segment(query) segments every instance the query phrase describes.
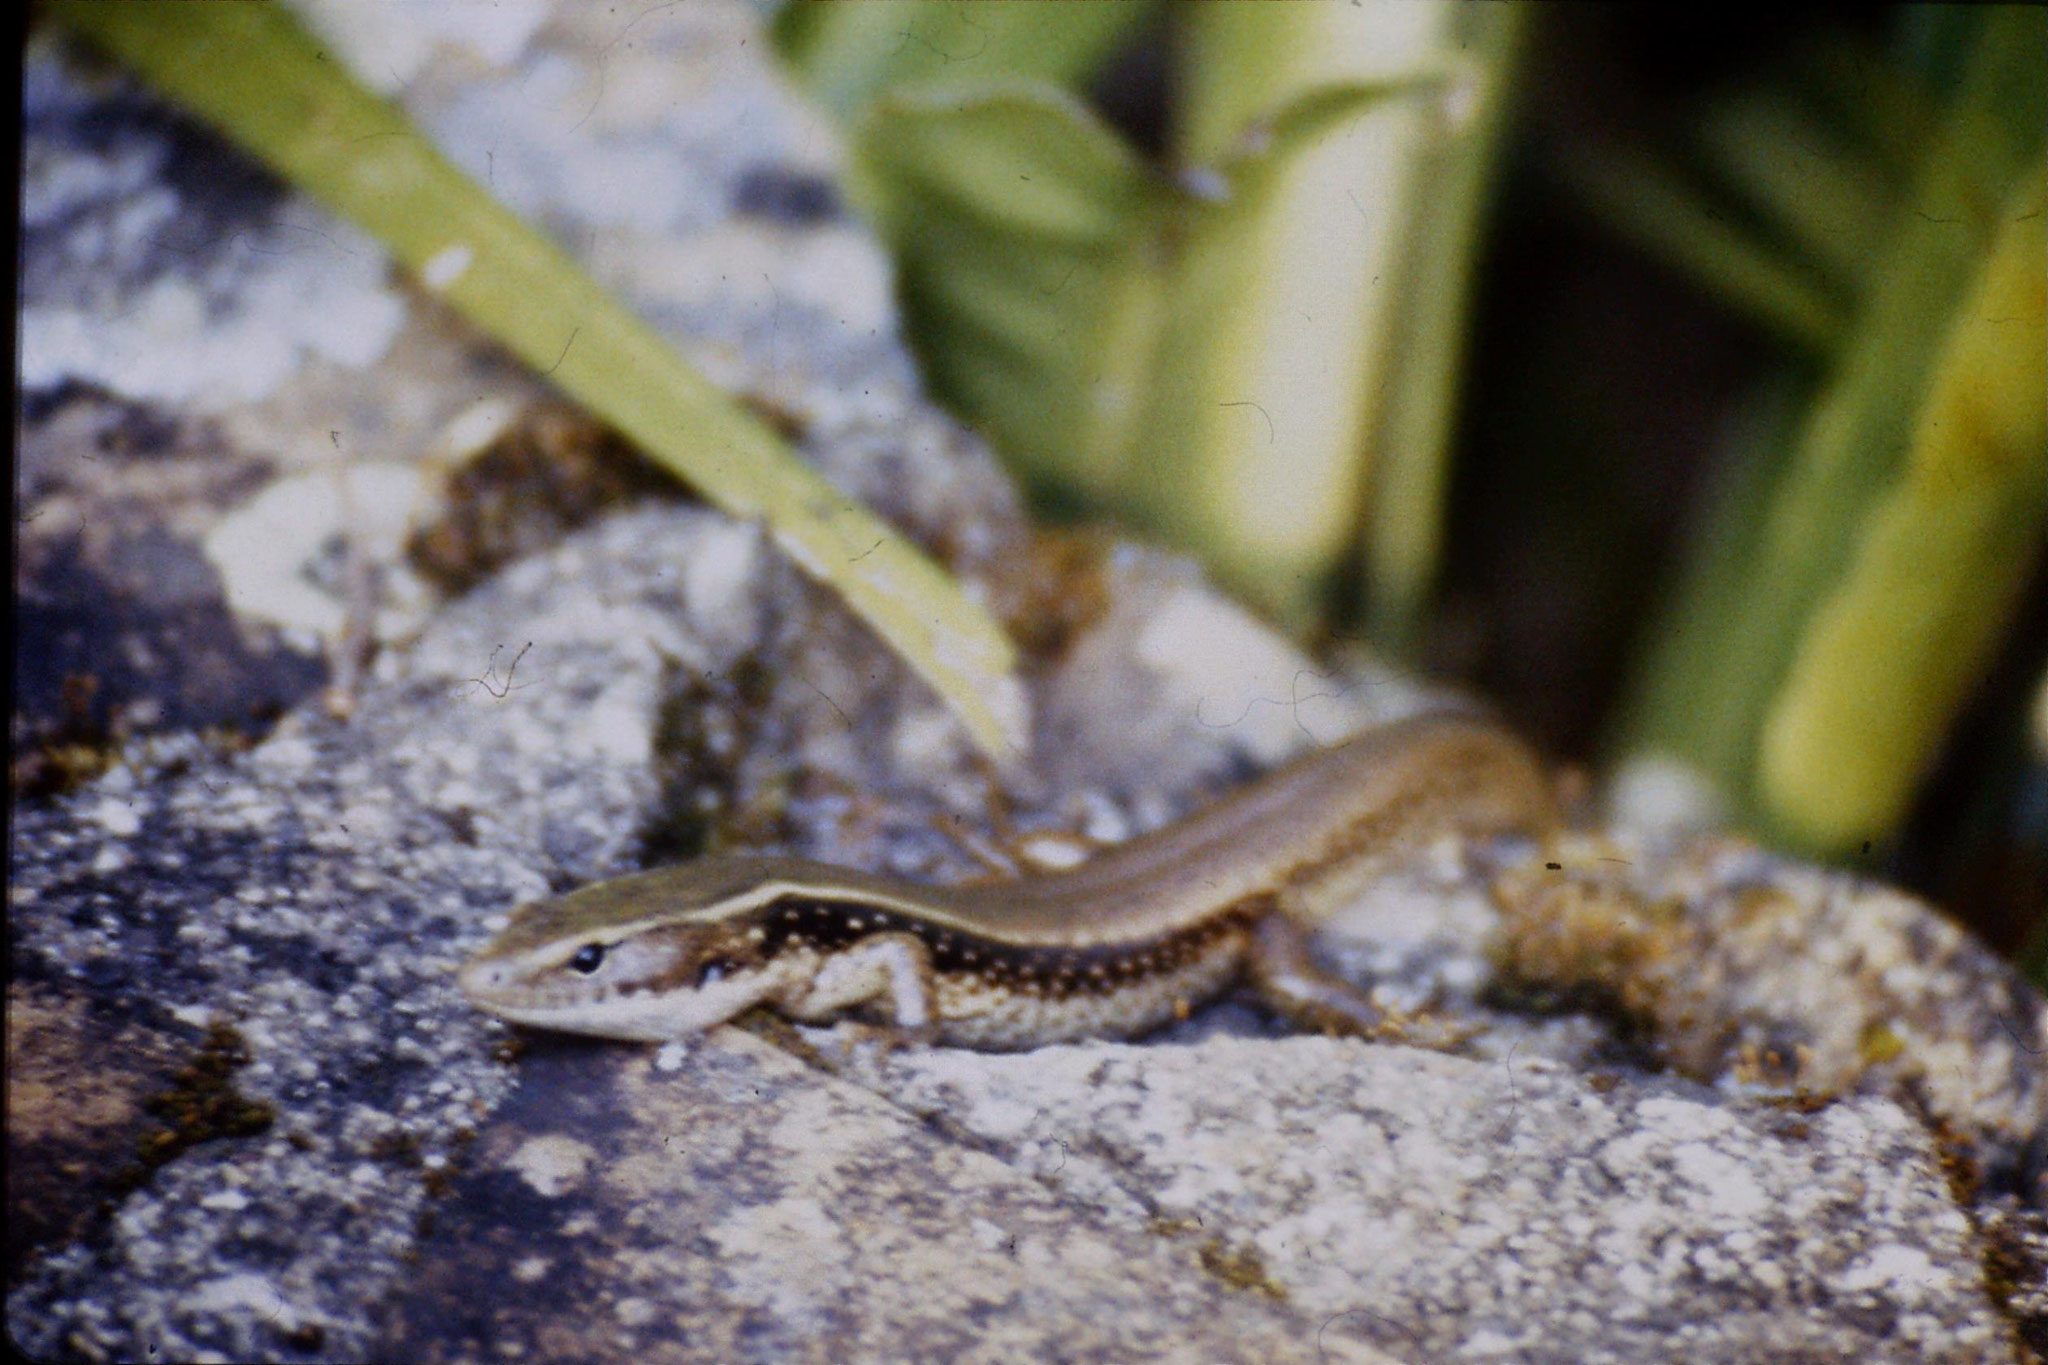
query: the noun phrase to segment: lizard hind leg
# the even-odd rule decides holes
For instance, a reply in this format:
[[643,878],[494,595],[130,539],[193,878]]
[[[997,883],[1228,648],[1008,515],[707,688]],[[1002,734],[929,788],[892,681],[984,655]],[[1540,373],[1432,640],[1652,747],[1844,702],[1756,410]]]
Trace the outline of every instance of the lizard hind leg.
[[1397,1041],[1442,1051],[1457,1050],[1471,1035],[1428,1018],[1404,1016],[1376,1005],[1364,990],[1316,965],[1310,951],[1308,931],[1283,913],[1268,914],[1254,926],[1247,954],[1247,975],[1255,991],[1269,1008],[1300,1027],[1329,1034],[1359,1036],[1375,1041]]

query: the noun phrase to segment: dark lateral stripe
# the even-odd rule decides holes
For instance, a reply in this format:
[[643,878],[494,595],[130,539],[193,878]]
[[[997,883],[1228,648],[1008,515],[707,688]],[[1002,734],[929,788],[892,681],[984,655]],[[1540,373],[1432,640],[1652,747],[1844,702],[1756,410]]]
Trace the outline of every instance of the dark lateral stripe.
[[1026,985],[1058,994],[1108,990],[1191,962],[1226,935],[1243,932],[1251,917],[1251,908],[1224,910],[1180,931],[1151,938],[1081,947],[1014,944],[933,923],[857,900],[790,897],[762,908],[763,951],[770,959],[792,942],[807,943],[830,952],[875,933],[912,933],[926,945],[938,973],[975,973],[993,982]]

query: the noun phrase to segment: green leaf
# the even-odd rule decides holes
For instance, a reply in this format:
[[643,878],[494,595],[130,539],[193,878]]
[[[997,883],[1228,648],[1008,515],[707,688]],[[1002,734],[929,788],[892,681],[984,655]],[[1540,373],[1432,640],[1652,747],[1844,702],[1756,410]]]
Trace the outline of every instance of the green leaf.
[[315,199],[376,237],[400,264],[435,278],[452,273],[434,292],[726,512],[765,523],[776,543],[809,573],[836,590],[951,707],[985,751],[1005,762],[1024,746],[1023,695],[1012,674],[1014,648],[993,620],[935,563],[804,465],[775,434],[716,390],[653,331],[563,254],[442,157],[398,111],[354,82],[279,7],[252,3],[127,4],[55,3],[43,12],[100,45],[186,109],[211,123]]
[[1679,758],[1730,797],[1747,789],[1759,708],[1775,679],[1774,662],[1748,646],[1750,623],[1772,606],[1769,598],[1759,603],[1751,574],[1762,544],[1771,491],[1792,455],[1812,387],[1782,372],[1739,401],[1707,461],[1714,483],[1701,495],[1705,510],[1688,559],[1658,612],[1657,628],[1640,654],[1625,696],[1616,751]]
[[[1736,534],[1695,559],[1656,635],[1630,713],[1630,743],[1698,764],[1727,781],[1727,796],[1750,803],[1787,838],[1830,849],[1872,832],[1925,763],[1929,735],[1945,727],[1960,697],[1954,675],[1978,666],[1971,651],[2002,575],[1982,565],[1985,549],[2030,515],[2026,496],[2000,514],[1978,502],[1984,476],[1947,455],[1928,467],[1957,481],[1952,503],[1925,485],[1931,422],[1965,414],[1944,391],[1956,382],[1957,327],[2005,231],[2004,205],[2037,170],[2048,125],[2048,14],[2019,7],[1987,9],[1956,97],[1945,111],[1868,278],[1868,293],[1776,466],[1716,523]],[[1827,773],[1851,774],[1868,791],[1854,800]],[[1936,545],[1954,565],[1934,563]]]
[[1899,204],[1879,158],[1833,132],[1788,95],[1746,89],[1715,101],[1705,112],[1699,134],[1703,148],[1739,198],[1766,219],[1780,239],[1821,270],[1833,286],[1852,291],[1863,285]]
[[893,87],[934,80],[957,84],[1015,78],[1072,87],[1085,79],[1118,42],[1152,14],[1153,6],[1139,3],[1098,3],[1093,0],[1042,0],[1033,4],[969,5],[950,0],[865,0],[856,4],[796,1],[782,5],[773,28],[778,48],[814,96],[844,120]]
[[1554,161],[1560,177],[1601,220],[1677,270],[1692,275],[1707,294],[1788,341],[1817,354],[1826,354],[1839,344],[1845,325],[1843,303],[1807,268],[1788,258],[1783,250],[1731,221],[1730,213],[1650,153],[1631,147],[1582,145],[1559,148]]
[[1906,469],[1873,508],[1847,573],[1818,611],[1763,729],[1760,792],[1772,810],[1809,845],[1841,850],[1894,825],[1967,690],[1986,666],[2048,536],[2048,208],[2048,169],[2031,176],[2007,205],[1997,243],[1976,283],[1956,307]]
[[1159,188],[1133,155],[1078,102],[1050,86],[1005,81],[994,85],[901,87],[876,101],[858,127],[856,191],[898,260],[900,294],[926,373],[936,392],[1033,476],[1101,496],[1114,490],[1120,426],[1116,396],[1143,382],[1135,370],[1152,355],[1144,294],[1153,286],[1143,249]]
[[1267,178],[1285,168],[1291,156],[1314,144],[1315,140],[1392,96],[1433,93],[1447,82],[1440,73],[1427,72],[1389,80],[1342,80],[1310,86],[1268,114],[1255,118],[1241,130],[1233,146],[1216,162],[1216,168],[1239,194],[1254,190]]

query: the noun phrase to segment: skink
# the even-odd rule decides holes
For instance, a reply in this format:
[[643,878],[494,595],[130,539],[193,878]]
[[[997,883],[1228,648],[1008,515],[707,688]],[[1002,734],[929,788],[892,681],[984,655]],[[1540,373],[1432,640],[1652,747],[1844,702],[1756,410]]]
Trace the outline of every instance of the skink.
[[1547,832],[1554,821],[1551,792],[1532,753],[1504,729],[1469,716],[1438,714],[1392,723],[1290,763],[1176,824],[1123,843],[1067,870],[991,882],[936,887],[787,857],[716,857],[607,881],[525,907],[460,973],[460,986],[481,1009],[529,1026],[635,1040],[679,1039],[762,1005],[801,1022],[865,1017],[916,1039],[1001,1050],[1147,1032],[1242,979],[1280,1014],[1307,1028],[1373,1035],[1391,1030],[1365,992],[1311,965],[1306,932],[1336,894],[1358,885],[1385,854],[1441,833]]

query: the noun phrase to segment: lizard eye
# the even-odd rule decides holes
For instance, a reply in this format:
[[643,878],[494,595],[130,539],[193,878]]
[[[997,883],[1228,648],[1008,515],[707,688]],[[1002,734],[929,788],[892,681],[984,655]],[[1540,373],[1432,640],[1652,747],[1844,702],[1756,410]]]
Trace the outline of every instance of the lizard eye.
[[568,964],[573,970],[586,975],[595,972],[603,962],[606,954],[606,946],[600,943],[593,942],[583,946],[570,958]]
[[713,958],[702,965],[698,971],[696,983],[699,988],[714,984],[723,979],[735,964],[728,959]]

